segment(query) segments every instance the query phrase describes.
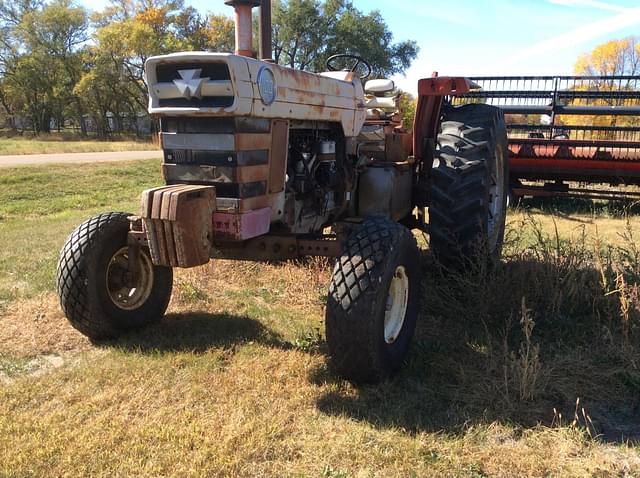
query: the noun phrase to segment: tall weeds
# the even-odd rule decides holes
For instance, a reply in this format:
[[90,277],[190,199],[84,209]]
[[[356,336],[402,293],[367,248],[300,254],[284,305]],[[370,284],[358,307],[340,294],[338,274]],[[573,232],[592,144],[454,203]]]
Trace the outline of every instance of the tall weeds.
[[513,395],[519,401],[527,401],[533,399],[535,395],[539,392],[539,386],[541,366],[539,355],[540,349],[539,345],[533,342],[533,332],[535,323],[531,315],[531,311],[527,308],[525,299],[523,296],[520,315],[520,325],[524,338],[520,345],[518,352],[509,349],[508,344],[505,337],[504,346],[505,359],[504,370],[504,376],[505,398],[510,401]]
[[502,262],[495,268],[473,267],[462,272],[447,270],[432,263],[427,255],[424,307],[430,329],[423,331],[425,341],[433,340],[442,344],[442,350],[454,350],[455,357],[446,357],[441,364],[453,371],[466,393],[455,397],[465,406],[485,409],[492,413],[513,413],[518,410],[531,417],[547,416],[552,407],[572,406],[578,396],[590,401],[607,400],[613,393],[616,400],[639,395],[640,373],[631,364],[638,363],[640,336],[640,251],[630,225],[621,233],[622,243],[614,246],[602,243],[598,235],[590,237],[580,228],[571,238],[563,237],[555,227],[550,234],[530,215],[507,230]]

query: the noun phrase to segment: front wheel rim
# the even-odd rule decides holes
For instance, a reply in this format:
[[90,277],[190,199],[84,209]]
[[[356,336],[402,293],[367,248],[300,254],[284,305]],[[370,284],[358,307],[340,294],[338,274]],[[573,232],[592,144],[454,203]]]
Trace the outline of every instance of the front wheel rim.
[[398,266],[394,272],[390,285],[385,308],[384,327],[384,339],[387,344],[392,344],[397,340],[402,330],[404,323],[408,306],[409,286],[409,280],[404,266]]
[[154,282],[153,265],[149,256],[144,251],[140,251],[137,277],[134,278],[129,268],[129,247],[125,246],[120,249],[112,256],[107,267],[106,276],[106,281],[107,291],[110,299],[113,304],[120,309],[130,311],[140,308],[149,298],[151,294]]

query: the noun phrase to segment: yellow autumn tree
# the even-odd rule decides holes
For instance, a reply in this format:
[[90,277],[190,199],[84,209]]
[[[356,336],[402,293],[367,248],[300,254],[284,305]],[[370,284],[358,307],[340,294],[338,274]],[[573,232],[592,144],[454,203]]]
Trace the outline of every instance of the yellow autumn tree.
[[640,43],[638,37],[629,37],[622,39],[609,41],[596,47],[589,53],[582,55],[577,61],[574,66],[575,75],[607,76],[622,75],[636,75],[640,73]]
[[[574,65],[574,74],[602,77],[640,75],[640,39],[636,37],[628,37],[622,39],[612,40],[597,46],[590,52],[581,56]],[[633,79],[608,79],[604,78],[587,83],[578,83],[574,90],[579,91],[588,89],[602,92],[631,91],[636,91],[640,89],[640,82]],[[607,116],[575,116],[566,119],[565,124],[604,126],[628,126],[640,124],[637,117]],[[572,100],[571,104],[575,105],[612,106],[634,106],[638,104],[636,100],[606,98],[594,100],[583,99]]]

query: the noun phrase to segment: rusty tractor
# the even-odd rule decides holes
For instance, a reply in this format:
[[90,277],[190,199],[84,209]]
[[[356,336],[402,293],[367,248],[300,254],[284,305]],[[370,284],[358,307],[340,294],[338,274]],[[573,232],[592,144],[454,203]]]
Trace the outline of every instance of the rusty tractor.
[[[191,268],[219,258],[258,261],[280,261],[312,256],[335,258],[326,309],[326,338],[334,370],[352,381],[375,382],[392,376],[400,367],[408,351],[419,313],[421,282],[419,250],[411,229],[428,231],[431,251],[445,267],[458,267],[467,260],[494,260],[499,257],[504,233],[508,173],[506,128],[501,110],[483,103],[453,107],[447,98],[470,91],[474,84],[464,78],[434,76],[421,80],[413,135],[402,128],[392,81],[383,79],[366,80],[372,69],[365,59],[353,54],[338,54],[327,60],[327,71],[316,74],[280,66],[271,61],[270,6],[268,0],[227,0],[236,12],[236,54],[192,52],[150,57],[144,66],[149,93],[149,112],[160,120],[165,186],[143,191],[139,215],[112,212],[89,219],[72,233],[61,251],[57,273],[57,288],[63,310],[73,326],[93,340],[109,338],[159,320],[168,306],[172,288],[172,267]],[[261,4],[260,60],[252,52],[252,8]]]

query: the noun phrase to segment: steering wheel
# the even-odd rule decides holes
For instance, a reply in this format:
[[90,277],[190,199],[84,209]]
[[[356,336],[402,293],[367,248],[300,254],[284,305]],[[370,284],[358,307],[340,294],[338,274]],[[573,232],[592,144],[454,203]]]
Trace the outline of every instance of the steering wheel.
[[[361,57],[356,55],[346,54],[337,54],[328,58],[326,62],[326,66],[329,71],[346,71],[355,72],[361,64],[366,68],[366,74],[360,76],[359,78],[364,81],[366,79],[371,75],[372,71],[371,65],[367,61]],[[353,60],[352,67],[344,69],[339,69],[336,65],[336,61],[342,59],[349,59]]]

